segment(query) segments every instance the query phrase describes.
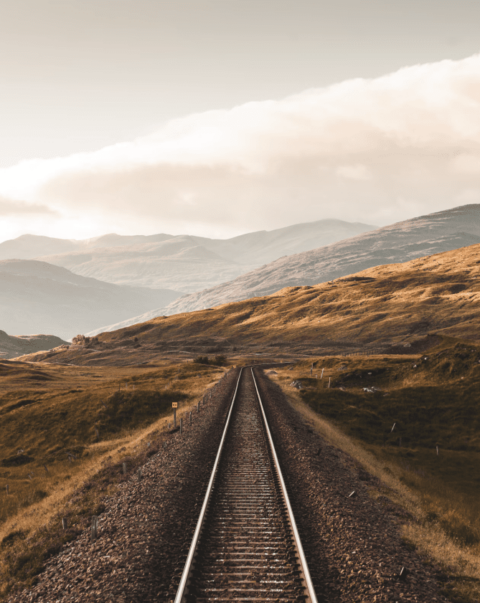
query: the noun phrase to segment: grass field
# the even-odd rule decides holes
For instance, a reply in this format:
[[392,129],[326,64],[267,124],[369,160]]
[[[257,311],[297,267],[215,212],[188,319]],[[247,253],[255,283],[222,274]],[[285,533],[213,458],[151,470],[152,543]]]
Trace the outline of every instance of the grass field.
[[[415,519],[405,526],[405,538],[446,567],[451,577],[449,594],[456,600],[474,601],[480,597],[480,345],[444,336],[438,339],[438,345],[422,356],[329,357],[300,362],[291,369],[276,369],[278,380],[293,402],[312,420],[317,420],[318,427],[335,444],[345,449],[388,485],[388,494],[407,508]],[[303,389],[297,390],[290,384],[299,380]]]
[[[157,450],[160,436],[172,419],[172,402],[178,402],[178,416],[189,409],[199,398],[224,372],[224,368],[190,362],[175,362],[153,367],[141,366],[123,368],[99,367],[95,368],[0,362],[0,382],[2,386],[0,405],[0,601],[13,583],[27,585],[33,583],[46,558],[60,548],[63,543],[76,537],[91,516],[99,513],[102,499],[127,477],[123,473],[123,461],[127,462],[128,474]],[[60,515],[68,517],[68,531],[61,530]]]

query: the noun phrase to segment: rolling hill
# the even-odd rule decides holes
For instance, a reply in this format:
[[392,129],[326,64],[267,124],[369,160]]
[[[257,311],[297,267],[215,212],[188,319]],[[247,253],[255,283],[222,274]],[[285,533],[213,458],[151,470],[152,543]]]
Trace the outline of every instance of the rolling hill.
[[480,204],[456,208],[412,219],[358,235],[326,246],[281,258],[228,282],[206,290],[190,294],[176,300],[166,308],[161,310],[160,314],[173,314],[213,307],[225,303],[270,294],[289,286],[313,285],[352,274],[378,265],[401,262],[474,244],[480,242]]
[[0,260],[0,328],[12,334],[50,333],[68,339],[77,334],[97,328],[115,316],[120,320],[125,319],[135,313],[144,312],[152,308],[170,302],[180,294],[170,290],[155,290],[115,285],[76,275],[65,269],[35,260]]
[[376,351],[396,353],[418,352],[436,343],[435,333],[480,341],[480,244],[413,260],[405,263],[385,265],[368,269],[345,278],[313,286],[287,287],[272,295],[226,304],[212,309],[161,317],[112,332],[105,332],[81,345],[72,346],[67,352],[61,350],[33,356],[39,360],[47,359],[51,362],[86,363],[118,362],[122,354],[138,363],[164,357],[165,353],[175,352],[190,356],[197,354],[220,352],[229,354],[250,353],[281,355],[302,354],[314,355]]

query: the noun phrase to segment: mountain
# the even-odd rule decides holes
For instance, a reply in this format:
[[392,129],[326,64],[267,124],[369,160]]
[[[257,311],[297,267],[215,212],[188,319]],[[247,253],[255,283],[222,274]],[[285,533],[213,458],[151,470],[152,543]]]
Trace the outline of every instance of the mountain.
[[0,260],[0,326],[9,333],[54,333],[63,338],[67,339],[79,333],[87,332],[113,320],[120,321],[132,316],[169,303],[181,294],[171,290],[151,289],[115,285],[76,275],[66,269],[35,260]]
[[466,246],[480,242],[480,204],[456,208],[416,218],[385,227],[316,249],[278,259],[262,267],[245,274],[231,281],[206,290],[181,297],[162,310],[162,314],[189,312],[251,297],[267,295],[288,286],[312,285],[338,278],[378,265],[400,262]]
[[42,259],[55,265],[62,266],[77,274],[97,278],[106,282],[155,288],[168,288],[172,287],[181,292],[195,291],[218,283],[230,280],[242,273],[242,267],[235,262],[222,257],[206,246],[198,244],[195,237],[183,236],[185,237],[173,237],[160,243],[118,248],[99,248],[94,250],[47,257]]
[[62,345],[67,345],[67,342],[55,336],[49,335],[10,336],[4,331],[0,330],[0,360],[14,358],[23,355],[43,351],[47,351]]
[[[134,363],[155,362],[172,353],[185,358],[208,354],[226,353],[231,359],[252,354],[269,358],[288,357],[293,354],[322,356],[328,354],[376,351],[383,353],[419,353],[438,343],[440,335],[480,341],[480,244],[417,259],[404,263],[378,266],[332,282],[309,286],[285,288],[271,295],[226,304],[213,309],[161,317],[112,332],[105,332],[72,348],[34,355],[33,359],[53,362],[102,365],[117,362]],[[480,356],[474,360],[480,372]],[[444,369],[447,373],[450,369],[447,362]]]
[[94,238],[85,240],[71,240],[54,238],[50,237],[26,234],[14,239],[5,241],[0,244],[0,260],[11,259],[37,259],[44,256],[74,252],[82,250],[128,246],[143,244],[162,241],[172,237],[171,235],[161,234],[149,236],[123,236],[115,234],[109,234]]
[[[154,288],[168,288],[185,293],[201,290],[226,282],[287,254],[297,253],[348,238],[371,230],[376,227],[358,223],[350,223],[339,220],[323,220],[315,222],[295,225],[271,231],[259,231],[224,240],[184,235],[174,236],[161,234],[148,237],[122,237],[116,234],[80,242],[64,242],[60,240],[34,241],[32,245],[37,251],[35,258],[66,268],[79,275],[96,278],[111,283]],[[0,258],[7,250],[12,258],[16,248],[25,255],[28,241],[16,239],[0,245]],[[46,251],[63,243],[70,245],[67,250]]]

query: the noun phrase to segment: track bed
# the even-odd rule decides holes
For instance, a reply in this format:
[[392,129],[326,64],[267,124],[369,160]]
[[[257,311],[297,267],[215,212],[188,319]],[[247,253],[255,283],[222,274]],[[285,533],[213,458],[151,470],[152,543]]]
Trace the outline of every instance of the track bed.
[[205,504],[205,514],[199,526],[199,539],[191,548],[191,566],[185,569],[185,590],[180,586],[176,601],[273,601],[284,602],[313,600],[308,594],[305,564],[302,560],[282,484],[281,472],[268,435],[268,430],[251,369],[244,369],[240,378],[225,434],[223,448],[219,453],[217,466],[212,477],[212,487]]

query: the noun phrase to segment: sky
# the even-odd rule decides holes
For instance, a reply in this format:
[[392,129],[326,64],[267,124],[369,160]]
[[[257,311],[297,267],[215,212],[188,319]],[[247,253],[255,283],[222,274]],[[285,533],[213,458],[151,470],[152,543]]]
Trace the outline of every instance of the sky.
[[2,0],[0,29],[0,241],[28,233],[70,238],[87,238],[114,231],[123,234],[184,233],[222,237],[329,217],[380,225],[480,200],[480,44],[478,34],[479,0],[339,0],[332,2],[313,0]]

